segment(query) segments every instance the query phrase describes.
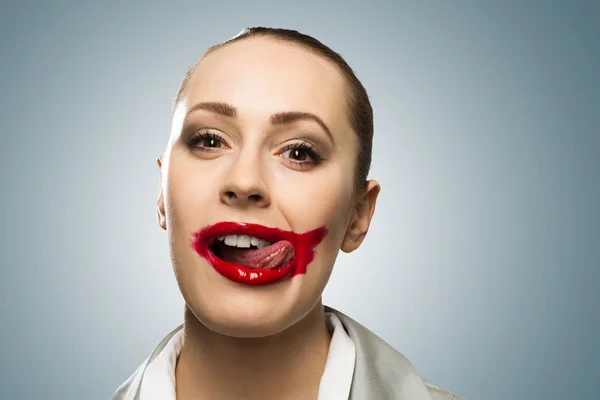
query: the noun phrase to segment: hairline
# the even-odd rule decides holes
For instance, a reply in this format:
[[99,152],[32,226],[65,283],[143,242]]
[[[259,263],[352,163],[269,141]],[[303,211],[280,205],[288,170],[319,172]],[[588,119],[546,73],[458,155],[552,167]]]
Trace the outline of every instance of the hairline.
[[[197,68],[204,59],[212,53],[230,44],[240,41],[253,39],[264,38],[277,42],[281,42],[299,47],[306,51],[323,59],[333,66],[342,77],[345,83],[344,88],[343,95],[346,101],[345,108],[346,116],[350,122],[352,117],[350,111],[351,106],[356,97],[351,87],[351,83],[344,70],[332,60],[315,49],[303,43],[281,37],[265,32],[255,33],[250,36],[238,37],[245,31],[243,31],[234,37],[216,45],[212,46],[206,50],[204,54],[198,58],[195,62],[188,70],[173,101],[172,108],[172,117],[177,108],[185,97],[189,89],[189,85],[190,81],[195,74]],[[351,129],[354,131],[354,127],[350,124]]]
[[[334,66],[342,76],[345,83],[342,95],[345,100],[345,114],[350,128],[357,138],[358,149],[357,162],[355,170],[355,190],[366,189],[368,182],[367,177],[371,162],[373,128],[372,123],[372,107],[368,99],[368,95],[363,85],[357,77],[352,69],[341,55],[317,40],[312,38],[330,51],[333,55],[326,50],[320,51],[318,47],[313,47],[309,44],[269,32],[261,32],[249,31],[253,28],[246,28],[235,36],[225,41],[210,47],[203,53],[187,71],[180,85],[177,94],[172,103],[172,119],[180,104],[188,93],[190,81],[194,75],[199,64],[211,53],[234,42],[250,39],[266,38],[274,41],[295,45],[312,54],[324,59]],[[371,115],[371,127],[370,132],[371,144],[367,144],[368,154],[366,164],[366,170],[363,177],[362,171],[364,166],[361,161],[363,152],[363,133],[360,127],[356,125],[356,108],[363,93],[367,98],[367,102]]]

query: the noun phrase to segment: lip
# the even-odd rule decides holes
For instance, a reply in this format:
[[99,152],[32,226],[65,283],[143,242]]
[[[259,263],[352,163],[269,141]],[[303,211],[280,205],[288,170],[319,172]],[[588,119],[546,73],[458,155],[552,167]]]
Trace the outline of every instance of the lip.
[[[205,258],[216,271],[229,280],[242,284],[255,286],[272,284],[290,279],[296,275],[306,273],[307,266],[314,258],[314,249],[320,243],[327,233],[326,227],[322,226],[310,231],[298,234],[291,231],[287,231],[276,228],[272,228],[257,224],[238,222],[221,222],[208,226],[193,234],[192,247],[201,257]],[[276,269],[267,270],[263,269],[254,269],[222,260],[212,253],[209,247],[219,237],[234,234],[245,234],[266,240],[273,243],[284,239],[293,245],[295,253],[294,258],[286,265]]]

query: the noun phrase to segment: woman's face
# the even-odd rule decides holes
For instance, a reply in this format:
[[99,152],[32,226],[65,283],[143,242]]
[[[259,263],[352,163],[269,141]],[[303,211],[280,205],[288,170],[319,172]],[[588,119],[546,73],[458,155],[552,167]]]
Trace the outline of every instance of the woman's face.
[[[188,307],[201,322],[214,331],[234,337],[258,337],[278,333],[302,319],[317,305],[330,275],[339,250],[351,251],[360,245],[371,217],[378,188],[371,190],[371,203],[363,201],[369,196],[356,195],[354,184],[355,165],[359,149],[356,135],[351,128],[346,114],[345,79],[331,62],[297,45],[266,38],[250,38],[229,44],[214,51],[198,64],[184,97],[175,110],[168,148],[159,161],[161,168],[161,192],[158,202],[159,223],[168,231],[171,257],[177,281]],[[199,240],[210,240],[198,233],[216,225],[228,229],[222,222],[244,222],[285,231],[294,236],[316,230],[325,234],[314,241],[314,257],[304,272],[268,285],[250,285],[229,279],[217,271],[206,256],[199,254]],[[231,251],[228,259],[240,259],[231,254],[249,250],[225,248],[225,240],[211,239],[206,245],[216,253]],[[312,253],[290,238],[293,246],[283,247],[287,263],[301,252]]]

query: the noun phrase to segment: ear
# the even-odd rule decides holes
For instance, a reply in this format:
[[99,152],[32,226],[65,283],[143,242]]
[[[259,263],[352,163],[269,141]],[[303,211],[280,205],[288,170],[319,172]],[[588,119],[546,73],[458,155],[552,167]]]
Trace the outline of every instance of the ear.
[[166,231],[166,215],[165,210],[163,190],[163,186],[162,181],[163,181],[162,172],[162,156],[157,158],[157,163],[159,167],[160,174],[159,193],[157,203],[157,218],[159,226]]
[[355,250],[360,246],[366,235],[375,210],[376,201],[381,188],[378,182],[374,180],[370,180],[367,185],[367,187],[359,197],[353,211],[353,215],[342,243],[341,250],[347,253],[349,253]]

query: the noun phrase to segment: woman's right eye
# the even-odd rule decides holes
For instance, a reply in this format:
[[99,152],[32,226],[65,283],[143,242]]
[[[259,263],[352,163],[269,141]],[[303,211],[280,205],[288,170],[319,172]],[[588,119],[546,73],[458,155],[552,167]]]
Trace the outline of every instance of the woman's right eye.
[[202,142],[202,146],[204,147],[211,148],[217,148],[222,147],[222,142],[219,140],[221,139],[209,138],[204,138]]
[[200,149],[204,151],[211,151],[215,149],[225,148],[229,147],[225,143],[221,136],[215,133],[206,131],[200,131],[189,140],[188,144],[191,148]]

